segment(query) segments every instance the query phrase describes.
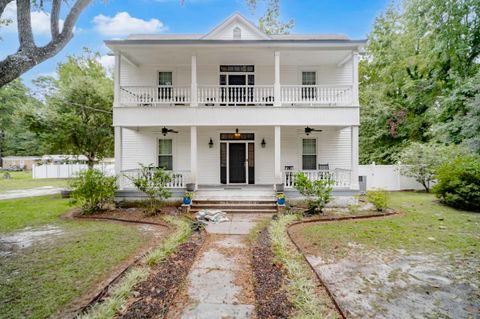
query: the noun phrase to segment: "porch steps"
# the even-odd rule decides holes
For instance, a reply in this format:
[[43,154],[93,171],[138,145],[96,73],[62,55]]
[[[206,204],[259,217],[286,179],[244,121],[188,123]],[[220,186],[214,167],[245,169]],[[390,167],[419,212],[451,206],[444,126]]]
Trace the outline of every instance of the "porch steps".
[[260,213],[275,214],[277,210],[276,200],[243,200],[245,201],[237,200],[205,200],[193,199],[192,204],[190,211],[194,213],[206,209],[219,210],[223,211],[227,213]]

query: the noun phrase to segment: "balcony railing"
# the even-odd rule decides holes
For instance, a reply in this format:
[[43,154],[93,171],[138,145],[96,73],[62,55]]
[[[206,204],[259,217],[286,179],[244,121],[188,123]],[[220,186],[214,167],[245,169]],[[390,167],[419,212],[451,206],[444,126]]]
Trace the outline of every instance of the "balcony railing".
[[284,171],[283,176],[283,181],[286,188],[294,188],[295,182],[295,175],[300,172],[303,172],[309,180],[315,181],[316,180],[332,180],[332,186],[340,188],[343,187],[350,187],[351,183],[351,170],[338,168],[334,170],[312,170],[294,171],[292,170]]
[[[241,85],[237,86],[223,85],[199,85],[197,88],[196,100],[199,105],[206,106],[230,106],[240,105],[244,106],[255,105],[273,106],[275,101],[274,92],[274,86],[262,85]],[[352,86],[292,85],[283,85],[280,90],[280,105],[292,106],[297,105],[350,105],[352,102]],[[193,101],[190,86],[121,86],[119,95],[120,101],[119,105],[136,106],[177,105],[190,105]]]
[[[171,176],[171,182],[167,183],[167,188],[185,188],[189,180],[190,172],[186,171],[168,171]],[[132,182],[130,178],[138,178],[140,170],[138,169],[130,169],[122,171],[119,178],[120,180],[121,187],[125,189],[136,189]]]
[[293,104],[338,104],[347,105],[352,103],[352,90],[351,86],[331,86],[309,85],[287,85],[281,87],[281,97],[282,103]]

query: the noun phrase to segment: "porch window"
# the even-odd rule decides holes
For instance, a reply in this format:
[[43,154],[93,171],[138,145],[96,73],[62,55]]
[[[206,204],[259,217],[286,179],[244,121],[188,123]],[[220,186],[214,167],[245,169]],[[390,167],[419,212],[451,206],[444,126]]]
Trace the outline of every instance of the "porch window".
[[173,170],[173,161],[172,144],[172,140],[170,139],[160,139],[159,142],[158,166],[163,168],[166,170]]
[[172,72],[159,72],[159,86],[158,90],[160,100],[170,100],[172,96],[173,75]]
[[303,139],[302,144],[303,151],[302,154],[302,169],[305,170],[315,170],[316,168],[317,157],[316,152],[316,139]]
[[305,71],[303,72],[302,73],[302,85],[308,87],[303,87],[302,90],[302,98],[305,99],[315,99],[316,97],[316,87],[312,87],[316,85],[316,72],[314,71]]

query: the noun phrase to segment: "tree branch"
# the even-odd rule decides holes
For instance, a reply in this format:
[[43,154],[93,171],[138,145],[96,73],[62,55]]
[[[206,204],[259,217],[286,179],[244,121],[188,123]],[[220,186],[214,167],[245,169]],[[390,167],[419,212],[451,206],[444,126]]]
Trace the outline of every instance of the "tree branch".
[[[8,56],[0,62],[0,87],[1,87],[14,80],[33,67],[57,54],[69,42],[73,35],[73,30],[76,22],[80,14],[92,0],[78,0],[75,2],[66,18],[62,31],[52,38],[48,44],[42,47],[36,47],[33,41],[33,37],[31,28],[30,11],[30,5],[28,0],[17,0],[18,31],[21,45],[19,50],[15,53]],[[20,17],[25,23],[21,25]],[[31,39],[30,44],[28,39]]]
[[20,46],[20,50],[27,50],[31,48],[35,47],[31,25],[31,19],[30,0],[17,0],[17,15],[18,33]]
[[2,15],[6,7],[9,3],[13,1],[14,0],[0,0],[0,16]]
[[59,34],[59,17],[61,6],[61,0],[53,0],[52,3],[52,8],[51,12],[50,21],[51,33],[52,39],[56,38]]

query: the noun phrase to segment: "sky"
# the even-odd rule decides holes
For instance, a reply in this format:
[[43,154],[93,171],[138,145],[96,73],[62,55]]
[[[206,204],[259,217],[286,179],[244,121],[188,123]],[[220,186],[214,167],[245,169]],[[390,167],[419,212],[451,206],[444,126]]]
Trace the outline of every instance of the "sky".
[[[257,0],[258,4],[255,11],[248,7],[245,0],[174,0],[93,0],[89,7],[82,13],[76,25],[74,37],[58,55],[38,65],[21,77],[29,87],[32,80],[39,76],[50,75],[54,76],[57,64],[65,60],[68,55],[79,55],[85,47],[102,55],[100,61],[109,69],[113,63],[113,58],[107,55],[109,51],[102,41],[109,39],[121,39],[132,33],[207,33],[233,13],[237,11],[256,24],[258,19],[264,12],[265,0]],[[286,21],[291,18],[296,21],[291,33],[337,33],[346,35],[353,39],[365,39],[372,27],[376,16],[382,12],[391,0],[281,0],[281,20]],[[1,18],[9,18],[14,21],[10,26],[0,28],[0,60],[19,49],[15,22],[16,10],[14,1],[7,7]],[[32,9],[32,23],[35,39],[38,46],[46,43],[50,40],[49,13],[48,3],[44,11]],[[65,17],[69,8],[68,4],[64,3],[61,16]]]

